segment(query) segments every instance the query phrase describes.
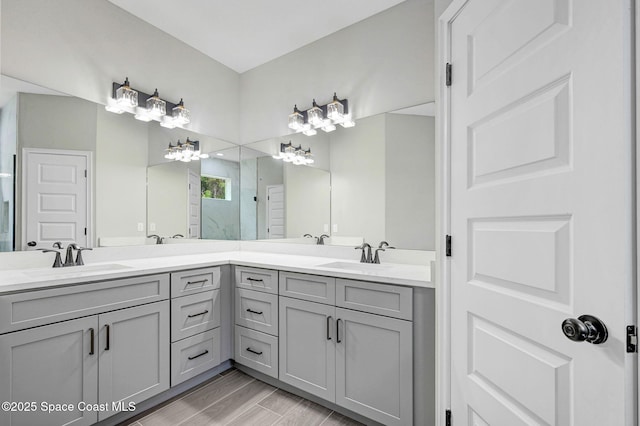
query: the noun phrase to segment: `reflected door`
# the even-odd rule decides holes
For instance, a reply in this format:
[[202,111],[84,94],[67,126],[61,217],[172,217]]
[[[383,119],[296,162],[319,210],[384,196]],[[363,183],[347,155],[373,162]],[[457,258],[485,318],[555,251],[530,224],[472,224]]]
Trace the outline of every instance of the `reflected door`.
[[280,239],[285,237],[285,214],[284,191],[284,185],[271,185],[267,187],[267,234],[269,239]]
[[[625,74],[632,70],[625,62],[624,40],[630,41],[623,2],[469,0],[451,23],[451,59],[453,79],[451,89],[451,177],[452,417],[457,425],[621,425],[625,424],[625,365],[633,362],[625,352],[625,310],[626,290],[632,284],[632,152],[625,103]],[[601,344],[571,341],[567,336],[577,335],[563,325],[564,320],[586,314],[600,318],[609,329],[608,340]]]
[[[84,247],[88,246],[89,186],[88,180],[89,154],[80,152],[48,150],[44,151],[28,150],[24,149],[24,193],[23,213],[24,227],[22,249],[26,251],[28,242],[44,248],[50,248],[54,242],[59,241],[65,244],[76,243]],[[114,209],[122,206],[113,206]]]
[[188,218],[189,222],[188,227],[189,238],[200,238],[201,208],[201,190],[200,175],[189,169],[189,174],[188,209],[189,207]]

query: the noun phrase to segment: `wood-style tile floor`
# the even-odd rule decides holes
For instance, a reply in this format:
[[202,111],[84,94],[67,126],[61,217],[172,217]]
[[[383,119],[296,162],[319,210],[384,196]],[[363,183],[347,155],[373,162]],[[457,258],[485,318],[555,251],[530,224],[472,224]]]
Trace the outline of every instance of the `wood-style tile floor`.
[[138,426],[195,426],[226,425],[243,426],[247,425],[266,426],[270,425],[321,426],[352,426],[361,424],[336,412],[305,399],[294,395],[255,379],[233,368],[217,376],[201,387],[184,395],[168,404],[144,413],[144,417],[129,420],[121,425]]

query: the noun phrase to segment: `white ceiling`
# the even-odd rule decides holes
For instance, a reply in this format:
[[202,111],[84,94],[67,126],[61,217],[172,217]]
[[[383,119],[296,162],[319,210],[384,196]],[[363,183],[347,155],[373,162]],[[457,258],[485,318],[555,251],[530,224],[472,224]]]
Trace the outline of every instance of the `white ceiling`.
[[233,0],[229,1],[213,0],[108,0],[112,3],[180,40],[239,73],[249,70],[380,12],[405,0],[318,0],[314,2],[302,2],[298,0]]

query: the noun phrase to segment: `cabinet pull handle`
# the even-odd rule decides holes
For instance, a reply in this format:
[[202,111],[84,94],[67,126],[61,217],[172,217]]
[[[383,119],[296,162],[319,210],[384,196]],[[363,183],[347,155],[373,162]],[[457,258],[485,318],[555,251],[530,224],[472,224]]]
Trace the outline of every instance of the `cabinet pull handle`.
[[326,325],[326,336],[327,340],[331,340],[330,327],[330,322],[332,318],[332,316],[328,316],[326,320],[327,320]]
[[110,325],[106,324],[108,325],[105,325],[106,329],[106,342],[105,351],[111,350],[110,349]]
[[246,350],[254,354],[258,355],[262,355],[263,352],[261,351],[259,352],[254,350],[249,347]]
[[90,344],[91,348],[89,354],[90,355],[94,355],[95,353],[95,333],[94,328],[91,328],[89,329],[90,333]]
[[340,322],[342,321],[341,319],[337,319],[336,324],[336,334],[337,338],[336,341],[337,343],[341,343],[342,341],[340,338]]
[[247,308],[246,311],[251,313],[259,315],[263,314],[263,312],[261,311],[255,311],[249,308]]
[[247,281],[259,282],[263,282],[263,279],[258,279],[250,277],[249,278],[248,276]]
[[189,281],[188,280],[187,285],[198,284],[203,284],[209,281],[207,280],[209,279],[203,279],[205,280],[193,281]]
[[210,351],[206,350],[205,351],[197,355],[193,356],[189,356],[188,359],[191,360],[198,358],[205,355]]
[[205,311],[195,314],[190,314],[186,316],[189,318],[191,318],[207,314],[210,311],[206,310]]

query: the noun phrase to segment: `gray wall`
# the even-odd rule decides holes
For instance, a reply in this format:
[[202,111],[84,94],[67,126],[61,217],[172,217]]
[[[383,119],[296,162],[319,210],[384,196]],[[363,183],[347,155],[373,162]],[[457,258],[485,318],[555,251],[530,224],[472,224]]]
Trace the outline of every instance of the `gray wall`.
[[435,117],[395,114],[385,114],[386,119],[385,168],[386,191],[385,214],[385,229],[386,237],[390,244],[398,247],[425,250],[435,250]]
[[241,121],[241,143],[247,143],[290,133],[287,127],[287,117],[296,103],[301,108],[310,108],[313,97],[320,103],[329,102],[334,91],[350,100],[356,119],[434,100],[434,55],[433,0],[408,0],[398,5],[290,53],[242,74],[240,91],[242,112]]
[[231,200],[202,199],[201,216],[201,238],[208,239],[236,240],[240,238],[240,225],[239,221],[240,213],[240,206],[239,163],[215,158],[201,160],[201,171],[202,175],[210,175],[218,177],[231,178]]
[[37,84],[104,105],[109,97],[113,81],[121,82],[128,76],[133,87],[151,94],[157,86],[162,97],[176,103],[182,96],[192,115],[191,130],[232,141],[239,141],[239,88],[240,76],[232,70],[105,0],[3,0],[1,6],[1,28],[2,74]]
[[285,226],[286,238],[299,238],[307,233],[317,236],[330,233],[330,203],[331,179],[328,171],[305,166],[298,166],[291,163],[284,163],[285,216]]

